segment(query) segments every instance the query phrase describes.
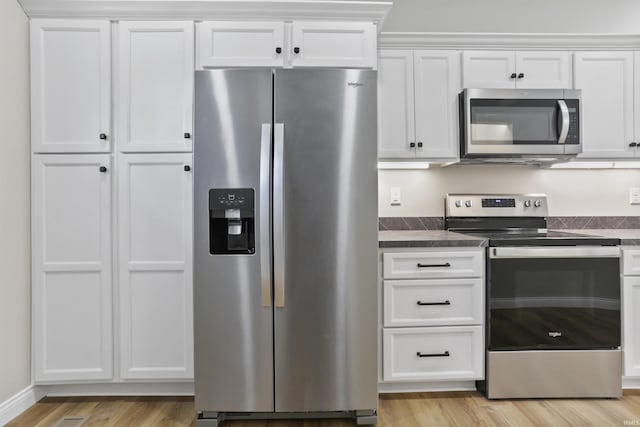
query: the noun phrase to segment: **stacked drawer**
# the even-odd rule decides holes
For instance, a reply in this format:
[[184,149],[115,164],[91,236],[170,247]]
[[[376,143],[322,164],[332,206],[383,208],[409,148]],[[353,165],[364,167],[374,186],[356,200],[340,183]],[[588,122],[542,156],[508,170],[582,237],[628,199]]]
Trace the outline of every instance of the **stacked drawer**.
[[384,252],[383,258],[383,381],[450,381],[482,379],[484,364],[484,251],[480,249],[468,249],[460,250],[439,248],[408,252]]

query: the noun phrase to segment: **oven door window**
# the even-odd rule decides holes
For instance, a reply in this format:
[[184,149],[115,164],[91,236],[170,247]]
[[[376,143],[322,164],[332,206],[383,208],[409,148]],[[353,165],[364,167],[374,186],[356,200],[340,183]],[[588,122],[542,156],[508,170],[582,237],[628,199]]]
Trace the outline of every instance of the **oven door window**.
[[621,337],[619,258],[514,258],[510,259],[492,259],[490,263],[488,345],[490,350],[571,349],[599,349],[620,347]]
[[513,145],[524,144],[528,145],[547,144],[557,145],[560,137],[560,130],[558,105],[556,100],[548,99],[470,99],[470,140],[472,145]]

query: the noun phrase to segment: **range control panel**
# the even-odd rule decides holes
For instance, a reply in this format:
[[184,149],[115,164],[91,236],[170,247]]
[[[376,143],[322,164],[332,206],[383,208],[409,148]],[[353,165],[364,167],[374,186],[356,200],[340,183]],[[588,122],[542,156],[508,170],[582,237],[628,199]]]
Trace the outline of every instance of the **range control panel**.
[[447,194],[445,201],[445,217],[515,217],[519,216],[530,217],[545,217],[548,215],[547,198],[546,194]]

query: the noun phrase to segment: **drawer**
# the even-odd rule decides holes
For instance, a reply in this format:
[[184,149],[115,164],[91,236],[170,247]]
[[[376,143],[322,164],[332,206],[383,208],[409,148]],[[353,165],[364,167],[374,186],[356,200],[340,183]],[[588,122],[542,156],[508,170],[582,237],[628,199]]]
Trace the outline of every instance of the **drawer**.
[[482,323],[484,308],[484,279],[475,279],[417,280],[384,280],[383,319],[385,327],[410,326],[476,325]]
[[484,353],[483,331],[481,326],[461,326],[457,327],[439,327],[419,328],[383,329],[383,380],[387,381],[462,380],[474,380],[483,379]]
[[439,278],[470,277],[482,277],[484,269],[484,250],[474,251],[444,251],[422,252],[384,252],[383,257],[383,275],[384,279]]
[[622,266],[623,271],[623,275],[640,275],[640,250],[628,249],[624,249],[622,252],[623,265]]

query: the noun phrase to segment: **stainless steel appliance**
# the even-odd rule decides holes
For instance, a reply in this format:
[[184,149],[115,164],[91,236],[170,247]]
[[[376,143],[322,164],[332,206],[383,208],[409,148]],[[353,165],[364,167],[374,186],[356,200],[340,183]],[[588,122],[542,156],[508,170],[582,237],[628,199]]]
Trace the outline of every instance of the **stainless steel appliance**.
[[194,211],[195,399],[199,425],[215,425],[223,419],[319,416],[324,417],[354,416],[362,424],[375,422],[377,405],[377,227],[376,72],[361,70],[282,70],[255,69],[195,71]]
[[555,89],[548,90],[536,89],[465,89],[459,96],[460,119],[461,160],[524,161],[540,161],[567,160],[582,152],[581,137],[581,90]]
[[487,251],[486,364],[485,380],[477,383],[479,389],[490,398],[618,397],[622,394],[621,312],[620,297],[621,293],[619,240],[558,231],[547,231],[547,197],[539,194],[509,195],[448,194],[445,203],[445,225],[447,229],[489,238]]

